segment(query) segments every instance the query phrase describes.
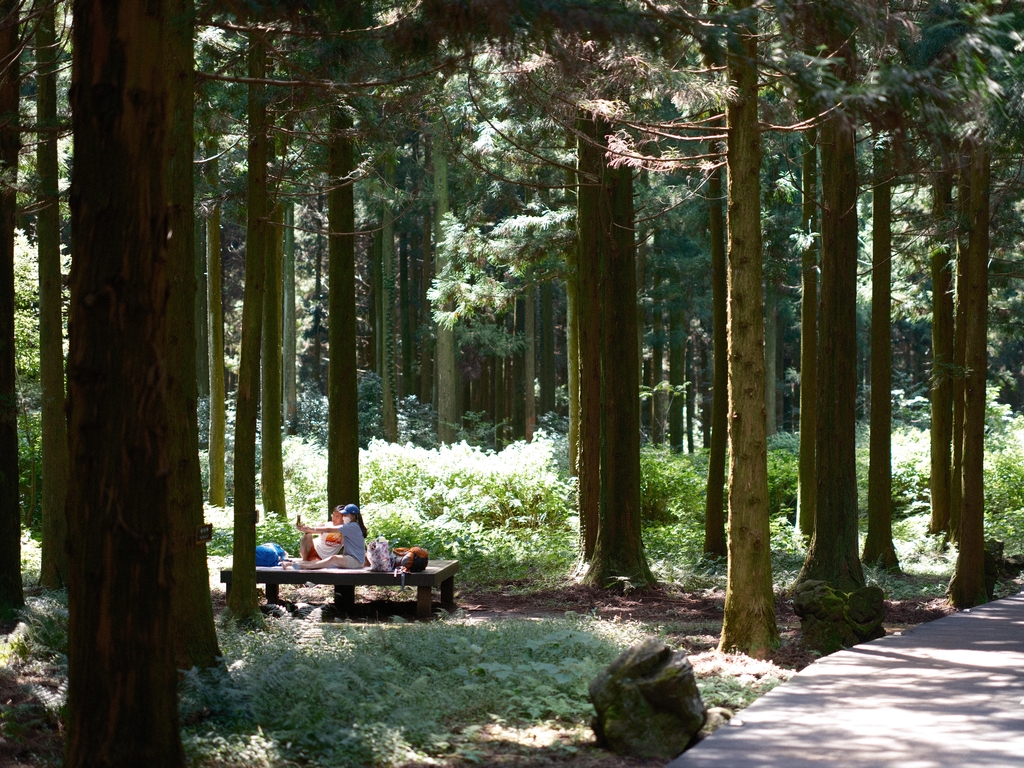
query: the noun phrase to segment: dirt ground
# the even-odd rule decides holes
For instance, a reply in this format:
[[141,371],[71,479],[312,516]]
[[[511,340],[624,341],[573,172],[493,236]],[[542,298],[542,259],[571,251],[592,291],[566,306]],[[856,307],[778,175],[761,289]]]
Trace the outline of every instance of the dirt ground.
[[[526,584],[513,584],[500,591],[457,591],[456,608],[469,622],[496,621],[506,618],[539,619],[562,616],[569,611],[594,614],[605,619],[657,624],[674,644],[720,673],[743,675],[750,660],[716,652],[724,605],[724,593],[684,593],[665,588],[653,588],[624,594],[574,585],[532,592]],[[509,768],[531,768],[535,766],[571,766],[575,768],[645,768],[662,765],[665,761],[630,759],[611,754],[595,746],[588,727],[569,729],[543,726],[521,729],[492,725],[476,730],[452,758],[430,764],[447,768],[466,768],[483,764]],[[47,768],[58,764],[64,739],[58,715],[44,703],[53,700],[61,681],[36,673],[0,666],[0,768]],[[359,588],[355,612],[346,617],[334,617],[330,587],[281,587],[280,598],[295,610],[288,615],[309,620],[391,621],[394,616],[415,621],[415,592],[401,593],[386,589]],[[799,622],[788,601],[780,596],[775,605],[782,643],[767,660],[784,669],[800,670],[817,658],[799,645]],[[952,613],[941,599],[886,601],[886,630],[893,632]],[[225,606],[224,591],[213,589],[214,610],[219,613]],[[14,623],[0,624],[0,639],[15,631]],[[426,768],[426,763],[409,762],[401,768]]]

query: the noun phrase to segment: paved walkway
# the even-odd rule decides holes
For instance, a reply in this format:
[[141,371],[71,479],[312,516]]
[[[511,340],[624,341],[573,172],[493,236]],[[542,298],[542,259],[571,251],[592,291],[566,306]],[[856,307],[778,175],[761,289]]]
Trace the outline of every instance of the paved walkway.
[[844,768],[1024,768],[1024,593],[956,614],[821,659],[738,714],[731,725],[723,727],[669,764],[669,768],[753,768],[763,766],[794,768],[837,766]]

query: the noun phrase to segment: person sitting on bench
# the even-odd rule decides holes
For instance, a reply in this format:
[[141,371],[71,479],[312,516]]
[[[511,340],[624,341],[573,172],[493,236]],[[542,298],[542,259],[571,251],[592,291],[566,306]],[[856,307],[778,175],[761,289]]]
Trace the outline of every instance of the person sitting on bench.
[[344,507],[339,505],[332,510],[331,520],[332,524],[314,527],[297,523],[296,527],[304,534],[300,542],[300,550],[301,560],[294,560],[284,564],[287,567],[305,569],[339,568],[350,569],[359,569],[365,566],[365,543],[366,529],[357,506],[352,503]]

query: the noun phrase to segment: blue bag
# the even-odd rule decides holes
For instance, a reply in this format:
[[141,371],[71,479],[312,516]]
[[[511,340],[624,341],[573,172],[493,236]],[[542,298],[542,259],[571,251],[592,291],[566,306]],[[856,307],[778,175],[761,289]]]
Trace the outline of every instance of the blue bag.
[[279,565],[282,559],[286,558],[286,552],[282,547],[275,543],[265,543],[256,547],[256,567],[273,567]]

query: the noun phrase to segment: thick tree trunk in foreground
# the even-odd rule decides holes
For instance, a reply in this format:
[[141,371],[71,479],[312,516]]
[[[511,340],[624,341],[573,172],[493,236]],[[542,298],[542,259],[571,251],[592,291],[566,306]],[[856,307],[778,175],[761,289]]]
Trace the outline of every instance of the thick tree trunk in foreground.
[[[453,328],[438,324],[435,353],[435,365],[437,370],[438,436],[440,443],[451,444],[455,442],[462,416],[458,411],[456,387],[461,386],[460,376],[457,368]],[[441,150],[439,143],[435,141],[433,154],[434,166],[434,189],[435,275],[441,275],[447,266],[447,259],[441,255],[439,245],[443,240],[445,234],[443,220],[449,209],[447,158]]]
[[71,189],[72,251],[68,412],[71,468],[68,502],[69,556],[68,704],[64,764],[70,768],[141,765],[174,768],[182,765],[172,621],[173,562],[182,545],[172,537],[170,421],[185,416],[171,412],[168,397],[168,208],[164,182],[165,142],[171,112],[165,80],[164,18],[162,4],[122,4],[115,14],[93,3],[79,2],[74,6],[72,107],[75,157]]
[[988,146],[973,136],[968,142],[970,157],[970,194],[969,201],[970,227],[968,257],[966,268],[966,300],[971,309],[967,315],[965,331],[966,378],[965,382],[962,485],[962,506],[958,555],[956,569],[948,590],[949,602],[957,608],[967,608],[987,601],[984,561],[984,447],[987,365],[987,334],[990,182],[991,164]]
[[20,511],[18,459],[17,388],[15,361],[14,233],[16,212],[16,184],[20,140],[18,131],[19,89],[20,83],[19,68],[18,3],[6,0],[0,6],[0,163],[0,170],[4,174],[3,185],[0,189],[0,479],[0,613],[21,607],[24,603],[21,573],[20,540]]
[[[758,121],[756,54],[756,14],[751,10],[747,27],[741,30],[741,50],[731,54],[728,60],[728,76],[736,91],[727,105],[729,186],[728,202],[728,323],[730,443],[728,551],[728,573],[723,627],[719,647],[723,651],[735,650],[762,657],[778,643],[771,563],[768,498],[763,318],[762,305],[762,249],[760,215],[760,179],[761,142]],[[733,8],[750,9],[750,0],[735,0]]]
[[935,534],[949,530],[951,490],[953,389],[953,322],[952,263],[954,254],[949,241],[949,208],[951,200],[952,180],[950,172],[944,168],[937,176],[933,188],[933,219],[937,232],[937,240],[931,252],[932,302],[933,311],[932,330],[931,416],[930,441],[931,476],[930,483],[931,513],[929,532]]
[[[256,466],[255,458],[257,409],[260,383],[260,360],[267,237],[267,117],[263,86],[253,82],[248,85],[247,216],[245,278],[243,298],[241,347],[236,402],[234,476],[234,527],[232,588],[228,601],[228,610],[238,619],[249,621],[259,618],[255,578]],[[262,43],[252,37],[248,54],[248,73],[250,78],[261,81],[265,76],[265,50]]]
[[[593,558],[584,582],[597,586],[610,586],[622,579],[637,587],[655,582],[643,550],[641,531],[639,441],[640,414],[639,401],[639,358],[635,328],[636,264],[632,169],[625,166],[615,169],[606,167],[603,149],[599,147],[602,175],[599,189],[601,214],[596,223],[601,225],[602,245],[590,258],[599,258],[599,293],[602,313],[600,355],[601,376],[600,417],[600,516]],[[598,134],[602,146],[606,131]]]
[[872,206],[873,225],[871,335],[871,392],[868,509],[868,530],[862,555],[863,562],[892,570],[899,569],[899,564],[892,538],[891,430],[892,422],[891,263],[891,187],[889,149],[876,146],[874,152],[874,186]]
[[352,119],[340,112],[336,117],[329,147],[328,172],[332,188],[328,196],[329,226],[329,270],[331,290],[329,297],[330,335],[328,462],[328,505],[332,508],[338,504],[359,503],[358,386],[356,356],[355,247],[354,185],[348,178],[353,169],[353,147],[351,135]]
[[[854,126],[844,114],[837,114],[824,123],[819,133],[822,156],[822,243],[821,322],[819,342],[816,459],[817,493],[815,528],[806,559],[797,581],[819,579],[840,591],[851,591],[865,585],[858,549],[858,515],[855,458],[855,425],[857,370],[856,319],[857,235],[857,179]],[[848,48],[845,56],[853,56]]]
[[817,425],[817,370],[818,256],[818,243],[816,234],[811,240],[811,233],[817,232],[817,129],[811,129],[806,132],[802,164],[802,200],[801,229],[808,241],[802,252],[801,267],[802,275],[800,361],[800,410],[798,500],[798,523],[800,534],[808,540],[813,534],[816,504],[817,486],[815,475],[815,448]]
[[578,361],[577,381],[579,389],[578,404],[577,492],[580,529],[581,559],[590,566],[593,562],[600,519],[601,497],[601,353],[602,297],[600,291],[600,249],[607,246],[601,221],[606,168],[603,149],[604,137],[610,130],[607,124],[598,120],[580,119],[577,124],[580,134],[578,150],[579,183],[578,198],[576,273],[576,338]]
[[[221,236],[220,228],[221,214],[219,203],[214,202],[207,223],[208,304],[210,335],[210,357],[209,456],[209,501],[212,506],[226,507],[225,437],[226,433],[226,420],[222,281]],[[216,190],[218,173],[216,160],[207,164],[207,176],[211,189]],[[217,144],[211,140],[206,143],[206,153],[210,158],[217,154]]]
[[171,121],[167,145],[168,230],[167,269],[169,279],[167,401],[173,415],[168,428],[172,467],[169,489],[173,541],[178,545],[173,562],[172,625],[175,638],[175,662],[179,669],[215,666],[220,655],[213,618],[205,543],[195,542],[196,530],[204,521],[203,493],[199,461],[197,407],[195,308],[196,304],[193,158],[194,154],[193,116],[194,112],[193,47],[194,7],[191,0],[169,0],[166,5],[170,16],[165,39]]
[[[728,267],[726,256],[723,199],[722,168],[712,171],[708,187],[709,209],[709,230],[711,257],[713,344],[713,396],[711,410],[711,429],[706,492],[704,553],[716,557],[724,557],[728,554],[725,530],[725,468],[728,437],[728,291],[727,283]],[[719,151],[720,143],[714,142],[709,148],[712,153]]]
[[[68,443],[65,409],[64,355],[63,346],[58,153],[56,133],[40,134],[36,155],[40,189],[37,222],[39,293],[40,372],[42,391],[42,545],[40,582],[46,589],[57,589],[66,584],[67,570],[66,548],[67,526],[65,508],[69,472]],[[36,51],[38,72],[36,76],[37,115],[41,126],[57,127],[55,21],[54,4],[49,0],[38,0],[40,17],[36,29]]]
[[963,458],[965,419],[965,389],[966,345],[969,301],[968,270],[970,245],[969,239],[972,226],[970,205],[972,180],[969,156],[962,155],[960,161],[958,189],[956,274],[955,287],[953,362],[953,377],[952,457],[950,480],[950,514],[948,534],[949,541],[959,543],[960,536],[963,495]]

